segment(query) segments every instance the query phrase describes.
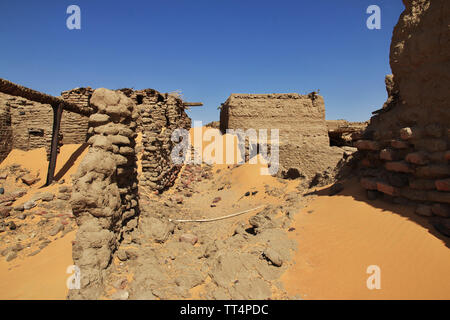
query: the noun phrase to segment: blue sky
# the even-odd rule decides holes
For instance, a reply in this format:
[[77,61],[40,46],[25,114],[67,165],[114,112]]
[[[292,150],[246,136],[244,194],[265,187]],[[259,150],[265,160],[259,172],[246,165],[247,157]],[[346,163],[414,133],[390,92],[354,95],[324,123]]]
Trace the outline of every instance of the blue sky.
[[[153,88],[165,93],[180,89],[186,101],[201,101],[206,106],[188,112],[192,119],[207,122],[219,119],[218,106],[232,93],[268,93],[297,92],[303,94],[319,89],[325,100],[327,119],[369,120],[372,111],[381,107],[386,98],[384,76],[389,73],[389,49],[393,29],[403,8],[401,0],[280,0],[276,1],[254,0],[180,0],[136,1],[73,0],[37,1],[5,0],[0,2],[0,77],[54,95],[59,95],[61,91],[81,86],[104,87],[112,89],[131,87],[136,89]],[[81,30],[67,30],[66,25],[66,9],[71,3],[81,7]],[[369,30],[366,26],[366,8],[373,3],[381,7],[381,30]]]

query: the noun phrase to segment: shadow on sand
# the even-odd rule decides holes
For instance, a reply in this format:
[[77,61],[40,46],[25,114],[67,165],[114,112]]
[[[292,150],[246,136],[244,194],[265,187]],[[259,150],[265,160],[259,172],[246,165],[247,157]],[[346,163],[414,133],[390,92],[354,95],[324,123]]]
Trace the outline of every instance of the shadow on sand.
[[[366,195],[366,191],[360,186],[357,177],[346,180],[337,181],[343,186],[343,190],[335,194],[338,196],[347,196],[351,197],[356,201],[361,201],[366,203],[375,208],[380,209],[383,211],[389,211],[404,217],[426,229],[430,234],[439,239],[445,244],[447,248],[450,248],[450,238],[437,231],[433,224],[438,221],[433,218],[428,218],[420,216],[414,213],[414,206],[410,205],[398,204],[393,203],[381,197],[375,200],[369,200]],[[330,196],[334,193],[335,188],[332,185],[325,188],[308,193],[305,195]]]

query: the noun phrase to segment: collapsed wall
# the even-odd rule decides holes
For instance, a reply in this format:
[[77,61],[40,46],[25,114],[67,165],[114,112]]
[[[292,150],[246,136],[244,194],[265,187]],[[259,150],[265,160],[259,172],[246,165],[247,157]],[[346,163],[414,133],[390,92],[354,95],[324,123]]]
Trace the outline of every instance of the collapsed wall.
[[288,94],[231,94],[227,101],[222,105],[220,115],[220,126],[222,133],[229,129],[241,129],[245,130],[252,129],[267,129],[270,137],[270,129],[279,129],[279,154],[280,168],[277,174],[286,177],[305,177],[311,179],[319,172],[335,167],[343,155],[342,149],[330,147],[327,126],[325,120],[325,107],[323,98],[315,93],[307,95],[300,95],[296,93]]
[[135,101],[140,116],[139,121],[139,127],[142,133],[142,173],[139,178],[140,185],[156,191],[162,191],[173,184],[182,166],[174,164],[171,159],[171,152],[174,146],[174,142],[171,139],[172,134],[175,129],[181,128],[189,130],[191,126],[191,119],[187,116],[182,100],[178,97],[172,94],[162,94],[155,90],[151,89],[147,89],[136,91],[129,89],[121,89],[125,94]]
[[136,130],[138,115],[134,102],[119,91],[113,91],[101,88],[94,91],[89,104],[94,108],[94,112],[89,118],[89,141],[90,149],[80,165],[73,179],[73,190],[70,202],[79,228],[73,245],[72,252],[74,263],[80,268],[81,280],[81,288],[70,290],[69,299],[97,299],[103,291],[103,282],[107,269],[110,265],[113,253],[118,246],[123,233],[132,230],[137,224],[137,217],[139,213],[137,171],[135,147]]
[[361,139],[363,131],[367,128],[368,122],[350,122],[346,120],[327,120],[326,122],[328,130],[328,134],[330,141],[330,146],[349,146],[353,147],[356,140]]
[[394,30],[391,44],[390,63],[394,75],[386,76],[386,85],[389,97],[382,109],[375,111],[362,140],[358,141],[356,145],[363,154],[361,184],[372,196],[381,193],[398,201],[409,202],[416,205],[418,214],[428,216],[439,231],[450,237],[450,167],[448,163],[450,159],[450,111],[449,102],[450,74],[450,3],[445,0],[417,0],[404,2],[406,8]]

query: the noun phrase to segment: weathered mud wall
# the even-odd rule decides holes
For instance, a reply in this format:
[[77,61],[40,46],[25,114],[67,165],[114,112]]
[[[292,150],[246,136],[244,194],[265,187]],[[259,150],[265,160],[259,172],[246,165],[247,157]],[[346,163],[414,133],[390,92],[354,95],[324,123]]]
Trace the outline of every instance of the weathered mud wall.
[[[26,151],[32,149],[44,147],[49,151],[51,142],[53,119],[53,114],[52,107],[47,104],[43,104],[28,100],[23,98],[0,93],[0,109],[5,116],[8,109],[8,121],[11,132],[11,138],[6,149],[10,151],[12,147]],[[64,111],[62,117],[60,130],[61,144],[76,144],[86,142],[87,129],[88,118],[69,111]],[[70,91],[63,92],[63,98],[81,105],[86,106],[89,104],[88,98],[93,91],[89,88],[86,89],[75,89]],[[84,90],[80,94],[79,90]]]
[[[64,111],[62,117],[61,127],[61,131],[63,135],[62,144],[80,144],[86,142],[88,126],[88,117],[81,115],[72,112]],[[89,106],[89,100],[94,90],[88,87],[86,88],[77,88],[67,91],[63,91],[61,94],[62,98],[67,101],[76,104],[80,106],[87,107]]]
[[88,142],[91,147],[80,165],[74,178],[71,205],[79,227],[72,251],[74,262],[81,270],[81,289],[70,290],[69,299],[97,299],[102,292],[105,272],[110,265],[112,255],[119,243],[123,233],[133,229],[137,224],[137,217],[139,212],[138,201],[138,188],[135,143],[138,114],[133,101],[120,92],[103,89],[96,89],[91,98],[91,105],[96,112],[89,117],[89,131],[90,137]]
[[449,104],[450,72],[450,2],[445,0],[416,0],[404,2],[406,8],[394,30],[391,45],[390,60],[393,76],[386,76],[386,85],[389,97],[382,109],[375,112],[364,135],[364,139],[357,142],[357,146],[364,154],[361,184],[364,188],[385,194],[396,199],[402,199],[417,205],[416,213],[427,216],[440,216],[432,219],[438,229],[444,233],[450,235],[450,167],[448,163],[450,159],[450,108]]
[[142,173],[139,178],[140,185],[156,191],[160,191],[165,189],[173,184],[177,176],[181,166],[174,164],[171,159],[171,152],[174,146],[171,137],[174,130],[178,128],[182,128],[189,130],[191,126],[191,121],[185,111],[182,100],[175,96],[170,94],[162,94],[152,89],[148,89],[136,91],[125,89],[122,91],[136,102],[140,117],[138,125],[139,129],[142,133]]
[[221,107],[220,124],[222,133],[227,129],[241,129],[246,130],[251,128],[256,130],[261,129],[279,129],[280,169],[278,173],[282,176],[290,175],[290,172],[297,171],[296,175],[312,178],[317,173],[325,170],[330,167],[335,167],[337,163],[342,157],[342,150],[335,148],[330,148],[327,126],[325,120],[325,107],[323,98],[315,93],[307,95],[300,95],[296,93],[288,94],[232,94]]
[[10,107],[2,104],[0,104],[0,162],[4,160],[12,149],[12,133],[11,120]]

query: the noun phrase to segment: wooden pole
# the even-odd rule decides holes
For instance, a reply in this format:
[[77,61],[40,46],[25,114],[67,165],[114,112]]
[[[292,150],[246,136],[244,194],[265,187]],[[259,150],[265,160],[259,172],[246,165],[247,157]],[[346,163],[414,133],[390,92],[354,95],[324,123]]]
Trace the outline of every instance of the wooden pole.
[[53,126],[51,146],[49,163],[47,175],[47,179],[46,186],[50,185],[53,182],[56,165],[57,155],[58,151],[59,135],[60,125],[62,116],[63,108],[63,104],[57,104],[59,105],[52,106],[53,110]]

